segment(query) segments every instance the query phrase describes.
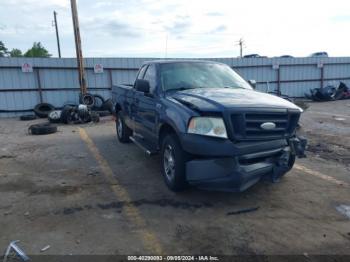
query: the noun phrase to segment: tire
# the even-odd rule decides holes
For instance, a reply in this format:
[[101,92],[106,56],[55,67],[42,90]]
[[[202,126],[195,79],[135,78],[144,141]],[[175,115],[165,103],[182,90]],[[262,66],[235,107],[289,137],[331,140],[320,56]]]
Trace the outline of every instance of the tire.
[[49,113],[54,110],[55,110],[55,107],[52,105],[48,103],[40,103],[35,106],[34,109],[33,108],[35,114],[40,118],[47,118]]
[[99,110],[101,110],[104,103],[105,103],[105,99],[100,95],[97,94],[95,95],[94,96],[95,101],[94,105],[92,109],[96,111]]
[[183,191],[188,185],[186,179],[186,162],[188,158],[188,154],[183,150],[177,137],[173,134],[168,134],[170,135],[166,135],[162,141],[161,148],[161,167],[164,180],[169,189],[175,192]]
[[24,116],[20,116],[20,120],[23,121],[28,121],[35,120],[37,118],[36,115],[22,115]]
[[118,140],[122,143],[126,143],[130,142],[130,140],[129,138],[132,134],[132,130],[126,126],[121,110],[118,113],[118,116],[116,120],[116,128]]
[[33,135],[43,135],[52,134],[57,132],[57,126],[54,126],[49,123],[43,123],[39,124],[31,125],[28,130],[29,130],[29,133]]
[[93,107],[95,103],[95,99],[94,95],[88,93],[86,94],[81,96],[80,99],[80,103],[89,107],[89,108]]

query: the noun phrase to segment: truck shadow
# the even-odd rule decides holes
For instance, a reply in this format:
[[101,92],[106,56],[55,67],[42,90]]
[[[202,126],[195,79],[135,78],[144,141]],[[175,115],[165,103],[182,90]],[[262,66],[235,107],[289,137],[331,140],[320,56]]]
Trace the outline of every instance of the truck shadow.
[[[171,192],[166,186],[161,175],[160,162],[160,157],[157,155],[149,157],[135,145],[131,144],[122,144],[117,141],[115,136],[102,136],[95,140],[102,154],[106,159],[115,173],[116,179],[126,188],[133,199],[135,199],[135,205],[150,205],[162,207],[166,207],[186,209],[212,208],[215,206],[245,207],[250,208],[256,207],[261,200],[271,197],[276,191],[280,191],[275,185],[262,181],[247,190],[243,192],[229,192],[209,191],[196,188],[191,186],[186,190],[182,192]],[[114,207],[126,204],[124,203],[101,203],[107,207]]]

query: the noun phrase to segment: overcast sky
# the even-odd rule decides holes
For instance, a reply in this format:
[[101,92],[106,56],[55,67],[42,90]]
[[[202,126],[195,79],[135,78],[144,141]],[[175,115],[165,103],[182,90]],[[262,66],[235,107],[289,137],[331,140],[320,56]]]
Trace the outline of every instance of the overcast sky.
[[[350,0],[319,1],[309,0],[246,0],[240,1],[218,0],[93,0],[78,0],[78,7],[84,57],[226,57],[239,56],[239,48],[235,43],[242,37],[245,41],[244,54],[257,53],[261,55],[276,56],[287,54],[295,56],[306,56],[315,51],[326,51],[332,56],[350,56]],[[1,2],[0,17],[0,40],[4,42],[9,49],[18,48],[24,51],[35,41],[40,41],[53,56],[57,56],[57,48],[54,27],[52,27],[53,10],[57,10],[62,53],[63,57],[71,57],[75,54],[70,5],[69,0],[7,0]]]

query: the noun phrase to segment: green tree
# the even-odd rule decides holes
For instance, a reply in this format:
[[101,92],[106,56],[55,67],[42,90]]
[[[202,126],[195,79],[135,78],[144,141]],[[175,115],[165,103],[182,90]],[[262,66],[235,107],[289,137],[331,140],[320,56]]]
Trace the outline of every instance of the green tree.
[[22,57],[23,55],[21,50],[16,48],[14,48],[9,52],[11,58],[12,57]]
[[0,42],[0,57],[4,57],[8,55],[8,50],[5,46],[5,45],[1,40]]
[[44,48],[40,42],[34,42],[32,48],[25,52],[24,56],[27,57],[50,57],[53,55],[49,54],[48,50]]

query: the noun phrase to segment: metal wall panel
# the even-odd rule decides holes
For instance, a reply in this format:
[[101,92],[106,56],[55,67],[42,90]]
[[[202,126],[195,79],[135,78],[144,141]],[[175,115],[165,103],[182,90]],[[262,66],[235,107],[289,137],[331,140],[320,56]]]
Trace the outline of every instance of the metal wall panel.
[[[32,109],[40,100],[39,86],[41,87],[43,101],[51,103],[57,107],[61,107],[65,103],[77,103],[79,98],[79,89],[78,74],[76,68],[76,58],[66,58],[62,59],[52,58],[0,58],[0,117],[16,116],[24,113],[13,113],[1,112],[1,110],[23,110]],[[338,85],[340,80],[350,86],[350,57],[339,57],[337,58],[249,58],[245,59],[235,58],[224,58],[202,59],[200,60],[211,60],[227,64],[235,69],[246,80],[253,79],[257,81],[257,90],[265,92],[280,89],[283,94],[295,97],[301,97],[312,88],[329,85]],[[85,62],[87,83],[91,93],[99,94],[106,98],[110,98],[110,86],[117,84],[133,84],[138,68],[147,61],[155,60],[157,58],[86,58]],[[20,66],[25,62],[31,63],[34,69],[34,73],[23,73]],[[101,74],[95,74],[93,68],[95,64],[102,64],[105,71]],[[321,79],[323,70],[323,82]]]
[[301,80],[316,79],[320,79],[321,73],[321,72],[320,68],[317,68],[317,65],[302,65],[298,66],[281,66],[280,68],[281,80]]

